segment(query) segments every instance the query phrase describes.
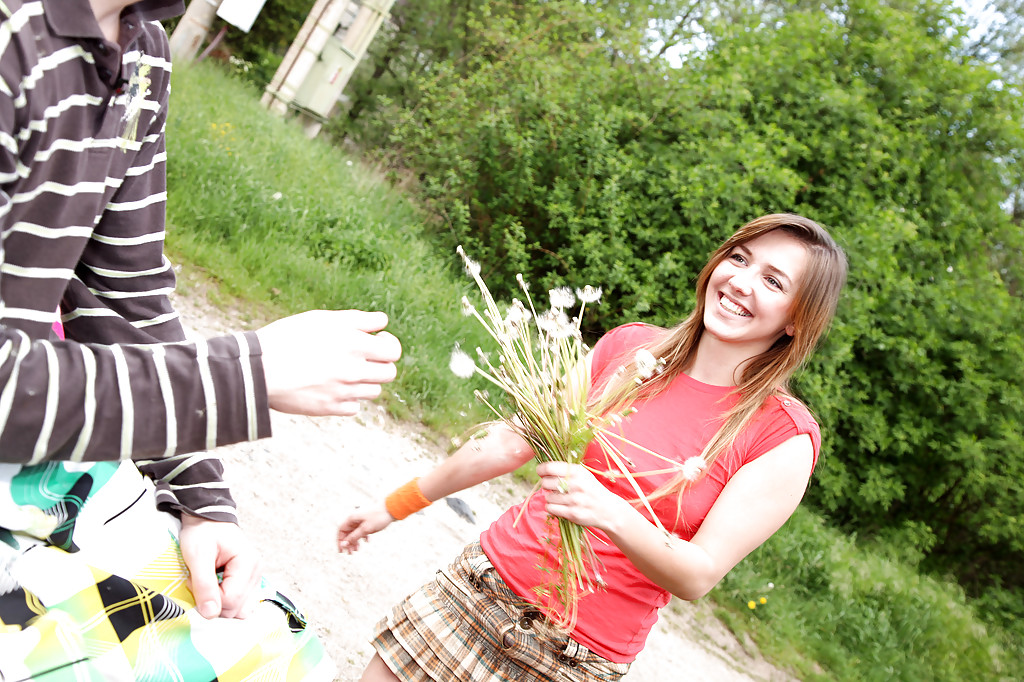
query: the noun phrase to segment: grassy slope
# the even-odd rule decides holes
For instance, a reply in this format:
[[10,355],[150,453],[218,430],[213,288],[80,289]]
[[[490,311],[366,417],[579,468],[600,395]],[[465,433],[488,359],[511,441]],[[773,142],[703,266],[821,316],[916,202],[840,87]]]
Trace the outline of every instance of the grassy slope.
[[[307,141],[296,127],[271,117],[259,106],[257,93],[208,65],[176,70],[169,127],[169,249],[173,258],[210,274],[227,294],[248,302],[256,319],[318,307],[382,309],[392,317],[391,329],[403,342],[405,351],[399,377],[386,398],[395,415],[419,419],[448,436],[487,416],[472,399],[472,385],[457,379],[447,370],[448,355],[456,340],[468,348],[487,344],[483,332],[460,314],[458,300],[470,287],[455,267],[455,254],[438,254],[422,235],[423,218],[403,195],[387,186],[356,160],[322,143]],[[867,550],[827,528],[811,513],[801,509],[781,532],[734,570],[713,595],[719,615],[735,630],[749,635],[764,652],[805,679],[870,680],[1008,680],[1021,647],[982,627],[957,588],[922,577],[911,568]],[[752,610],[747,602],[767,599]]]
[[457,259],[434,252],[420,235],[422,219],[406,199],[378,180],[374,173],[325,144],[308,141],[296,127],[270,116],[258,105],[258,94],[216,70],[202,66],[176,70],[168,132],[169,217],[168,246],[171,256],[207,271],[227,292],[278,315],[314,308],[354,308],[384,310],[391,318],[389,329],[403,341],[404,355],[398,379],[388,392],[388,405],[399,416],[413,416],[444,433],[456,432],[467,424],[467,414],[483,417],[472,398],[472,386],[454,377],[447,368],[449,354],[455,341],[471,348],[484,343],[484,334],[460,315],[459,299],[470,287],[453,269]]

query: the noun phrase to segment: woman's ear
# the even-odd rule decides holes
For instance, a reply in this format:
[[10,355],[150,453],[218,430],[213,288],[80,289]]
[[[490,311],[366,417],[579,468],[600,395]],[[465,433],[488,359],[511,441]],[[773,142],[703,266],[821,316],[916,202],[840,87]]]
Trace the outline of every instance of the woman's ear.
[[792,324],[787,325],[784,330],[787,335],[791,337],[794,336],[795,332],[795,328],[794,324],[790,323]]

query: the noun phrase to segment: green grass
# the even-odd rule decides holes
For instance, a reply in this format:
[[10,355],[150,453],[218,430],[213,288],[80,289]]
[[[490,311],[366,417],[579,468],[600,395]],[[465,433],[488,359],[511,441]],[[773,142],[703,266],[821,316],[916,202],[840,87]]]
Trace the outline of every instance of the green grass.
[[[259,94],[208,64],[176,69],[168,131],[169,162],[168,247],[173,259],[214,278],[226,296],[244,303],[243,315],[258,320],[311,308],[384,309],[404,347],[399,376],[384,398],[394,415],[420,420],[443,435],[453,435],[489,414],[471,399],[474,384],[456,379],[447,368],[450,350],[456,341],[469,348],[490,345],[479,324],[461,316],[458,300],[471,289],[453,254],[439,253],[424,236],[424,217],[406,197],[380,180],[375,172],[327,144],[306,139],[297,127],[267,114],[259,104]],[[867,549],[828,528],[812,513],[801,509],[779,533],[737,567],[711,595],[720,618],[737,633],[748,637],[772,660],[805,680],[1012,680],[1024,650],[1020,638],[984,625],[956,586],[920,576],[910,565],[889,558],[906,552]],[[752,611],[746,604],[763,596],[767,601]]]
[[459,301],[471,284],[457,275],[455,254],[440,254],[421,236],[423,218],[408,200],[379,180],[373,171],[328,145],[307,140],[296,126],[269,115],[259,104],[258,93],[207,64],[175,69],[168,129],[168,249],[173,259],[206,271],[228,295],[242,300],[254,309],[249,316],[256,320],[315,308],[384,310],[390,317],[389,329],[402,340],[404,352],[397,381],[389,386],[385,400],[394,415],[419,419],[447,436],[460,431],[485,414],[472,398],[473,384],[455,378],[446,366],[454,342],[470,348],[487,343],[483,330],[460,315]]
[[[735,568],[712,593],[717,615],[735,632],[746,633],[770,659],[797,672],[802,680],[1011,680],[1019,663],[1019,648],[1015,654],[1004,633],[985,627],[957,586],[922,576],[909,565],[889,559],[880,548],[866,547],[828,527],[813,513],[801,507],[779,532]],[[756,609],[747,607],[754,600]]]

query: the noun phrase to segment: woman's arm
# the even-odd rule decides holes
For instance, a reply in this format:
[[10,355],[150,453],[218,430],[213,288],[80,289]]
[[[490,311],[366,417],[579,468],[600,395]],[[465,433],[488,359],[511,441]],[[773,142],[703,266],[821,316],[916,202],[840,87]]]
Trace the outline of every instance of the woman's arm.
[[583,467],[549,463],[537,467],[547,494],[548,513],[603,530],[637,568],[653,581],[679,598],[693,600],[705,595],[743,558],[775,533],[791,515],[805,492],[812,468],[813,452],[810,436],[798,434],[741,468],[726,485],[691,542],[668,536],[637,511],[630,503],[607,490]]
[[[502,422],[488,426],[484,434],[471,439],[433,469],[418,480],[420,492],[432,503],[456,492],[513,471],[527,462],[534,454],[526,441]],[[374,533],[384,529],[395,520],[388,511],[383,499],[371,508],[354,512],[341,525],[338,532],[339,551],[350,553],[358,549],[359,541]]]

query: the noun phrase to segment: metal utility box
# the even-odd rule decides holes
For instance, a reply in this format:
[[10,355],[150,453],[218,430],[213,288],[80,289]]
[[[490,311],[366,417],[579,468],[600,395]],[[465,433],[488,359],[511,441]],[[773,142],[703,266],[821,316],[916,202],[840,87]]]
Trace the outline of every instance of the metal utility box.
[[347,49],[336,35],[330,35],[317,61],[312,67],[296,93],[294,103],[300,107],[326,119],[337,102],[348,79],[347,75],[355,68],[357,59],[355,55]]

